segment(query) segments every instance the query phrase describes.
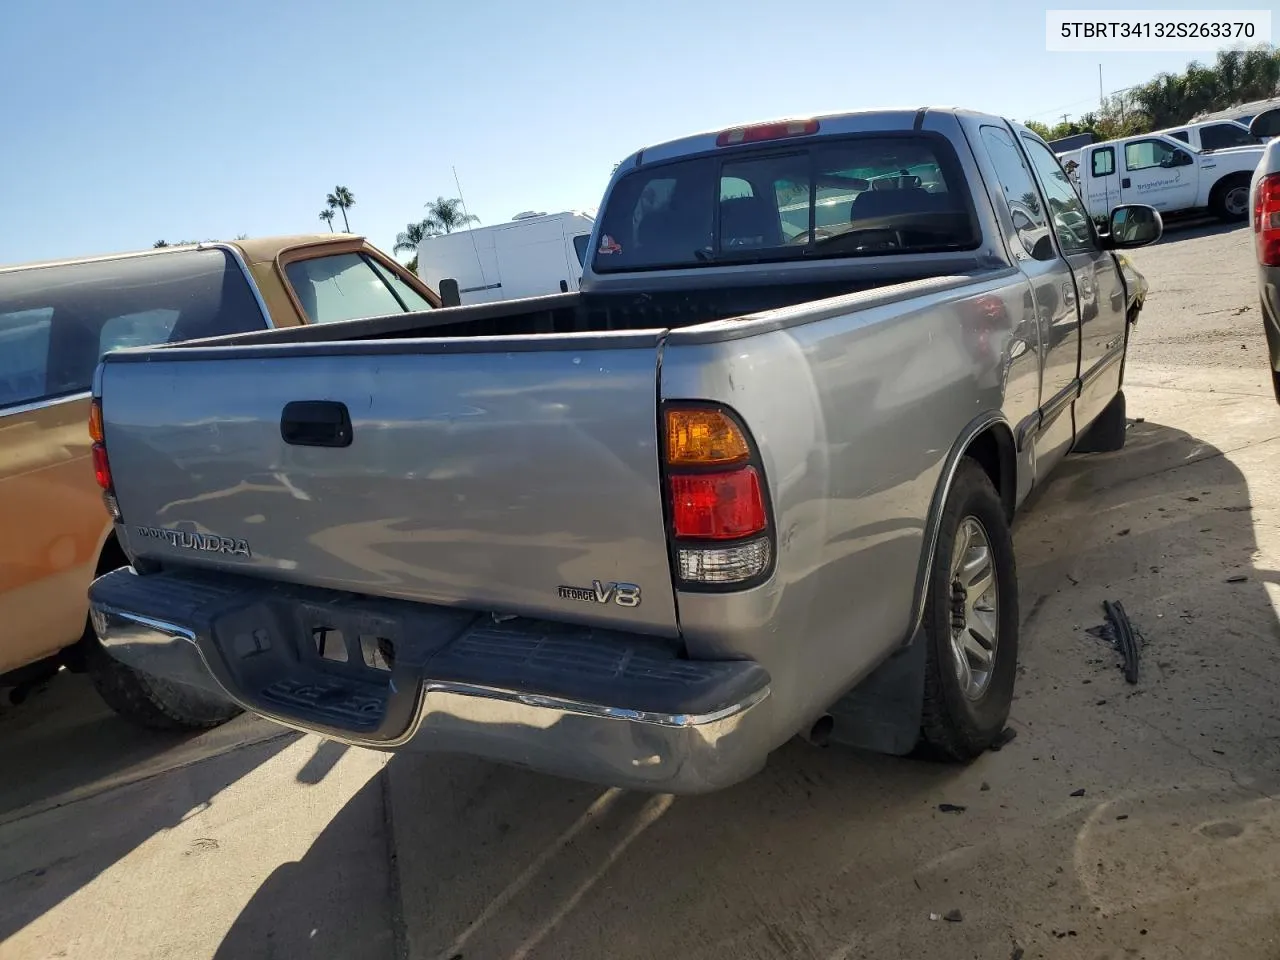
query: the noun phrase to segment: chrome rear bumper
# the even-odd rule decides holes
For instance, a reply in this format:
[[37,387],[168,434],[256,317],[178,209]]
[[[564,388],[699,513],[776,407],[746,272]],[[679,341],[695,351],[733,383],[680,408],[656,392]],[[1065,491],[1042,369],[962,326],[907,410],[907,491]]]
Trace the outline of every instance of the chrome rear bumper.
[[[403,713],[408,722],[397,732],[345,730],[242,686],[223,661],[226,651],[213,640],[208,624],[163,616],[166,596],[172,597],[173,581],[168,579],[152,604],[145,602],[147,578],[121,570],[96,581],[90,593],[92,623],[105,648],[116,659],[146,673],[222,695],[248,710],[293,728],[374,749],[461,753],[566,777],[627,788],[676,793],[702,793],[728,786],[757,772],[775,745],[768,677],[757,665],[745,662],[704,665],[733,680],[722,685],[731,698],[699,695],[700,709],[685,712],[671,707],[680,697],[655,696],[651,709],[626,696],[624,707],[610,701],[610,682],[600,684],[600,696],[565,696],[538,690],[535,685],[484,682],[489,666],[473,657],[465,661],[474,676],[462,678],[447,646],[417,669],[409,690],[395,696],[412,696]],[[176,606],[204,619],[189,598]],[[408,678],[401,671],[388,681],[393,691]],[[432,663],[437,663],[448,676],[432,676]],[[314,693],[294,683],[292,694]],[[301,661],[296,670],[304,675],[309,667]],[[323,687],[325,680],[320,674],[312,687]]]

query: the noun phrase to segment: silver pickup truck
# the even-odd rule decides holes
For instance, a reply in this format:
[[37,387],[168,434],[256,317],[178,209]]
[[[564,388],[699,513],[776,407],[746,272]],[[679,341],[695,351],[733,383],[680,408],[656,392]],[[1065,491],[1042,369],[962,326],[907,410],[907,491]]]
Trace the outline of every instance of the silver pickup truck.
[[1119,449],[1125,439],[1124,356],[1146,287],[1112,250],[1158,240],[1163,224],[1149,206],[1119,206],[1099,236],[1052,151],[1028,129],[992,115],[935,108],[854,113],[743,126],[644,148],[619,165],[602,202],[579,293],[112,352],[97,370],[98,477],[132,567],[97,579],[89,592],[95,630],[111,655],[147,674],[214,692],[275,721],[365,747],[460,752],[584,780],[665,792],[708,792],[752,775],[775,748],[797,734],[905,755],[920,744],[957,761],[975,758],[1003,732],[1014,688],[1019,620],[1010,519],[1033,487],[1069,452]]

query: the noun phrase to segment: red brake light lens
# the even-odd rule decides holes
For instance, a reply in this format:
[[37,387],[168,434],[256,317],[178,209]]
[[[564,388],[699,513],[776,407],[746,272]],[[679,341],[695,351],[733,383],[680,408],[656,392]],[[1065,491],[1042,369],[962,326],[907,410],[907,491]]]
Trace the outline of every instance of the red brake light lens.
[[819,121],[815,119],[773,122],[729,129],[719,134],[715,144],[720,147],[810,135],[819,131]]
[[748,466],[728,472],[679,474],[670,477],[670,486],[674,532],[677,537],[719,540],[737,539],[758,533],[766,529],[767,519],[759,477],[754,467]]
[[1254,229],[1256,236],[1257,257],[1260,264],[1268,266],[1280,266],[1280,173],[1268,175],[1260,180],[1257,186],[1254,209]]
[[106,449],[101,443],[94,443],[91,449],[92,459],[96,482],[103,491],[110,491],[112,487],[112,479]]

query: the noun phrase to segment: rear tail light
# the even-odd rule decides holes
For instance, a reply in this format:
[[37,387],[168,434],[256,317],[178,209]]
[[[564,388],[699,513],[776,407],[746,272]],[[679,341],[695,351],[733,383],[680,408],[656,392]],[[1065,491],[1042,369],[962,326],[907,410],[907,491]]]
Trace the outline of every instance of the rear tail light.
[[791,120],[759,124],[725,130],[718,135],[716,145],[720,147],[790,138],[815,134],[819,129],[819,121],[815,119]]
[[1254,204],[1254,231],[1256,235],[1257,258],[1260,264],[1268,266],[1280,266],[1280,173],[1267,175],[1260,180],[1257,186]]
[[101,405],[99,400],[95,398],[91,402],[88,428],[90,437],[93,442],[91,449],[91,457],[96,482],[103,492],[103,501],[113,520],[119,521],[121,517],[117,499],[114,492],[111,470],[106,448]]
[[717,407],[672,407],[664,411],[666,484],[670,525],[677,579],[684,585],[745,585],[763,575],[771,565],[773,546],[764,478],[749,437],[734,417]]

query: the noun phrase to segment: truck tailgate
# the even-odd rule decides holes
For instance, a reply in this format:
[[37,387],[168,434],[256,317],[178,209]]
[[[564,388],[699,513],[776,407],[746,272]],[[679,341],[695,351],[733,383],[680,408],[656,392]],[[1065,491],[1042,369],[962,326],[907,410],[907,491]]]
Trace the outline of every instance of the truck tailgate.
[[[169,349],[114,354],[100,373],[106,445],[127,544],[134,556],[375,595],[614,626],[661,635],[678,633],[658,473],[656,384],[661,333],[651,331],[584,338],[548,337],[520,341],[398,340]],[[641,602],[633,604],[631,590],[610,589],[616,583],[638,585]]]

